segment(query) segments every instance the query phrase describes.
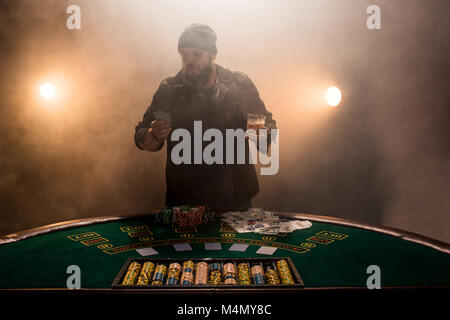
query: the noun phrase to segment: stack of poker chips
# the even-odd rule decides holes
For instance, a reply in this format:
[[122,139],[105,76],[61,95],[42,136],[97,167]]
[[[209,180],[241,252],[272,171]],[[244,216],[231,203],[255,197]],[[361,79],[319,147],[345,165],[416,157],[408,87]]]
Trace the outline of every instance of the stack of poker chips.
[[191,210],[187,207],[174,207],[172,213],[172,223],[178,227],[187,227],[188,225],[188,215],[189,217]]
[[195,266],[193,261],[190,260],[183,263],[183,272],[181,278],[181,284],[184,285],[190,285],[194,284],[194,266]]
[[203,214],[203,219],[204,223],[209,223],[214,221],[215,220],[215,216],[213,210],[209,208],[206,208]]
[[141,269],[141,264],[137,262],[132,262],[129,266],[125,275],[122,282],[122,285],[134,285]]
[[237,265],[238,273],[238,279],[239,285],[249,285],[251,284],[250,269],[248,264],[246,263],[241,263]]
[[221,268],[221,264],[219,263],[211,263],[210,267],[210,271],[209,284],[214,285],[218,285],[222,283],[221,279],[222,277]]
[[256,264],[251,267],[251,272],[253,283],[257,285],[262,284],[264,284],[264,275],[262,266],[260,264]]
[[163,285],[166,277],[167,270],[167,266],[162,264],[158,264],[160,265],[157,265],[153,279],[151,283],[151,285]]
[[141,271],[138,278],[137,285],[148,285],[148,284],[152,278],[154,270],[155,270],[155,264],[151,262],[145,262],[142,266]]
[[188,227],[197,226],[203,223],[208,223],[214,221],[214,212],[210,209],[203,206],[179,206],[171,208],[163,208],[162,210],[154,211],[152,214],[154,221],[159,223],[166,224],[173,224],[178,227]]
[[195,285],[204,285],[208,284],[208,275],[209,271],[208,268],[208,264],[205,262],[200,262],[196,264],[195,279]]
[[287,264],[286,260],[278,260],[276,263],[279,276],[282,284],[295,284],[295,282],[291,272],[288,263]]
[[272,285],[280,284],[280,280],[278,275],[276,269],[273,264],[270,264],[265,267],[265,272],[264,277],[267,284]]
[[158,211],[154,211],[152,214],[155,222],[161,223],[164,224],[170,224],[172,221],[172,209],[170,208],[163,208],[163,209]]
[[181,265],[178,263],[171,263],[169,266],[167,280],[167,285],[176,285],[180,282],[179,281],[181,270]]
[[236,275],[236,267],[234,263],[226,263],[223,267],[223,271],[224,277],[223,275],[224,283],[224,284],[229,285],[235,285],[237,284]]

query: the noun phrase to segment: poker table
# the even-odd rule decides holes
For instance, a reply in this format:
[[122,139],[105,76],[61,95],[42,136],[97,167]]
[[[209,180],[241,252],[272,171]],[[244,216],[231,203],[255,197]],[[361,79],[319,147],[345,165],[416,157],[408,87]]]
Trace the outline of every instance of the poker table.
[[[419,235],[395,229],[373,226],[347,220],[310,214],[274,212],[284,218],[308,220],[313,224],[310,228],[271,236],[252,233],[238,233],[216,217],[215,221],[195,227],[178,228],[153,222],[150,215],[127,217],[110,216],[64,222],[0,237],[0,290],[67,290],[68,267],[75,265],[81,269],[81,289],[87,291],[116,291],[110,286],[128,258],[143,258],[136,250],[150,247],[156,250],[155,258],[244,258],[269,257],[256,253],[261,246],[278,248],[270,257],[290,257],[304,283],[304,291],[321,288],[334,289],[367,289],[368,266],[379,266],[382,288],[450,288],[450,248],[448,244]],[[230,245],[235,244],[249,244],[244,252],[229,251]],[[212,242],[221,242],[221,250],[207,251],[204,245]],[[174,244],[189,243],[192,251],[175,251]]]

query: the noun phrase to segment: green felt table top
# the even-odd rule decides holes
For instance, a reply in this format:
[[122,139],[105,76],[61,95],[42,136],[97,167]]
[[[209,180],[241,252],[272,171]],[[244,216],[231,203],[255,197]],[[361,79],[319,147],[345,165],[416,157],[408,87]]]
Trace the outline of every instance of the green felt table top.
[[[0,288],[66,288],[67,266],[76,265],[81,268],[81,288],[109,288],[122,266],[129,258],[142,256],[135,249],[153,247],[158,253],[155,258],[248,257],[268,257],[255,252],[262,246],[277,246],[274,257],[290,257],[294,263],[304,282],[306,288],[331,287],[365,287],[368,276],[367,267],[371,265],[379,266],[381,273],[381,287],[409,287],[450,286],[450,254],[413,242],[404,240],[394,236],[355,227],[313,221],[311,228],[275,236],[268,236],[252,233],[239,234],[219,221],[191,229],[177,230],[171,226],[153,223],[149,217],[139,217],[77,227],[56,231],[9,243],[0,246]],[[245,252],[228,251],[232,243],[245,243],[250,245]],[[205,251],[204,242],[221,242],[221,251]],[[173,243],[190,243],[192,251],[176,252]]]

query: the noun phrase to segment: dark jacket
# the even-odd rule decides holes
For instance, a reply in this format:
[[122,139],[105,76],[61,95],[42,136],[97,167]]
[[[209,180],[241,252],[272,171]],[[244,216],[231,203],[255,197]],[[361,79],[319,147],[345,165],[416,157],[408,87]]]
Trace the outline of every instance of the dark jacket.
[[[162,81],[141,121],[135,128],[135,142],[138,148],[142,149],[138,143],[144,140],[146,132],[155,118],[152,112],[159,111],[171,113],[172,129],[184,128],[189,131],[194,140],[193,124],[194,120],[202,120],[202,133],[210,128],[216,128],[222,131],[225,146],[225,129],[235,129],[240,128],[246,131],[247,113],[266,114],[266,126],[270,128],[277,128],[271,113],[267,111],[263,102],[260,98],[257,90],[250,78],[245,74],[238,72],[233,72],[216,64],[216,70],[218,82],[212,87],[200,92],[192,92],[184,85],[181,71],[174,77],[169,77]],[[219,211],[231,210],[241,203],[249,201],[259,190],[258,182],[254,165],[248,162],[248,142],[246,142],[246,164],[212,164],[173,164],[170,157],[172,148],[179,142],[172,142],[169,135],[168,140],[166,170],[166,206],[189,204],[195,205],[203,204]],[[204,141],[203,148],[210,143]],[[224,147],[224,160],[226,155]]]

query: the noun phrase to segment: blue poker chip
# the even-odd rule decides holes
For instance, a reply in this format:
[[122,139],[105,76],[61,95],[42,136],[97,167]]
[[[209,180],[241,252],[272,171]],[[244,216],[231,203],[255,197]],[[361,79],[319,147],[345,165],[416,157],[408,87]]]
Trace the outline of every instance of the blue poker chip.
[[174,285],[178,284],[178,279],[176,278],[170,277],[172,278],[168,278],[167,283],[167,285]]
[[159,273],[156,273],[153,280],[165,281],[164,280],[165,275],[163,273],[157,272]]
[[229,273],[224,276],[224,280],[231,278],[236,279],[236,276],[234,274],[230,273]]
[[257,274],[253,276],[254,285],[255,284],[264,284],[264,280],[262,274]]
[[213,270],[221,270],[221,268],[220,263],[211,263],[210,265],[210,269]]

